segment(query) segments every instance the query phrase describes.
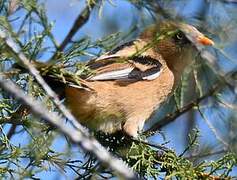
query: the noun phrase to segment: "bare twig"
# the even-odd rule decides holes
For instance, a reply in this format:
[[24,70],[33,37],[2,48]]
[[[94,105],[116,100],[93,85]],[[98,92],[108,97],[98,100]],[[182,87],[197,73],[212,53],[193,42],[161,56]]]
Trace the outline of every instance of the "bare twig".
[[142,141],[144,140],[132,139],[133,142],[137,143],[141,143],[145,145],[147,145],[151,147],[153,147],[157,149],[159,149],[166,152],[170,151],[171,150],[162,145],[154,144],[148,142]]
[[103,163],[107,165],[111,168],[117,172],[126,179],[135,179],[135,176],[129,168],[119,160],[111,156],[95,139],[91,139],[89,133],[61,103],[57,96],[40,75],[38,71],[29,61],[16,43],[6,32],[1,26],[0,29],[0,38],[4,43],[9,53],[25,66],[35,78],[58,108],[69,121],[73,128],[67,128],[64,123],[62,119],[47,111],[42,104],[36,103],[30,98],[25,96],[24,92],[14,85],[12,82],[8,81],[0,80],[0,85],[7,91],[19,99],[25,104],[29,107],[34,114],[38,115],[57,128],[63,133],[67,136],[75,143],[79,143],[83,149],[92,153]]
[[10,140],[13,135],[14,135],[16,130],[19,125],[24,125],[25,121],[21,118],[27,115],[28,114],[28,110],[26,106],[22,105],[20,105],[16,110],[16,111],[12,113],[10,117],[6,117],[6,118],[0,120],[0,124],[4,124],[8,123],[11,124],[11,128],[9,130],[7,134],[7,138]]
[[218,141],[219,141],[227,148],[229,146],[227,142],[225,142],[225,141],[220,135],[217,131],[216,129],[208,119],[207,117],[206,119],[206,117],[202,111],[201,111],[199,106],[197,106],[198,111],[202,118],[206,123],[211,131],[212,131]]
[[15,133],[17,126],[18,125],[13,124],[15,125],[12,125],[7,134],[7,137],[9,141]]
[[197,142],[197,140],[199,136],[199,130],[197,130],[194,132],[194,136],[193,138],[190,134],[189,137],[189,139],[190,143],[189,141],[188,145],[184,150],[179,156],[180,157],[181,157],[193,147]]
[[171,19],[172,17],[172,15],[173,11],[172,13],[168,11],[169,10],[163,8],[160,3],[159,1],[154,1],[149,4],[151,4],[151,8],[152,7],[154,12],[160,15],[166,19]]
[[89,7],[87,6],[78,16],[70,30],[61,44],[57,49],[54,55],[52,56],[51,61],[55,61],[55,59],[57,59],[60,55],[60,51],[61,53],[72,39],[73,37],[80,28],[86,23],[89,18],[91,9],[92,9],[95,4],[93,4]]
[[237,0],[223,0],[224,2],[231,3],[237,3]]
[[88,134],[80,131],[76,129],[68,127],[64,122],[63,124],[63,119],[56,115],[56,113],[49,112],[40,102],[33,100],[33,98],[25,95],[24,91],[23,91],[12,82],[8,80],[3,80],[1,77],[0,82],[0,86],[5,90],[21,101],[22,103],[26,105],[31,109],[32,113],[40,117],[55,127],[62,133],[66,136],[74,143],[76,143],[80,145],[84,150],[93,154],[97,157],[98,161],[99,160],[106,165],[107,165],[112,169],[116,171],[119,175],[125,179],[137,179],[135,175],[133,173],[130,168],[127,167],[122,161],[115,158],[108,153],[105,148],[98,143],[94,138],[88,136]]
[[185,157],[185,158],[190,159],[199,158],[203,158],[212,156],[226,153],[229,152],[225,149],[221,149],[223,150],[219,150],[217,151],[211,152],[200,154],[193,155]]
[[7,117],[5,118],[1,118],[0,121],[0,125],[3,124],[19,125],[23,125],[24,124],[23,121],[22,121],[19,119],[14,119],[11,117]]
[[217,175],[215,176],[216,175],[211,175],[208,173],[199,173],[198,175],[200,179],[204,179],[215,180],[231,180],[231,178],[229,177],[222,177]]
[[[213,95],[218,91],[225,85],[232,88],[235,88],[236,81],[234,77],[233,77],[236,73],[236,71],[231,72],[224,75],[224,73],[220,70],[218,68],[219,76],[219,82],[212,87],[207,93],[193,101],[181,108],[172,113],[169,114],[162,119],[160,120],[147,130],[144,133],[144,134],[149,136],[153,134],[160,129],[165,126],[174,121],[179,117],[190,110],[196,107],[204,100]],[[211,60],[213,60],[212,57]]]
[[[6,32],[2,29],[0,29],[0,37],[5,43],[5,45],[10,54],[12,54],[19,62],[24,64],[25,68],[26,66],[30,72],[35,78],[37,81],[42,87],[46,92],[47,94],[55,104],[58,108],[63,114],[63,115],[69,119],[69,121],[73,127],[74,127],[85,133],[85,129],[76,119],[66,108],[61,102],[58,97],[55,93],[44,80],[39,73],[39,72],[29,61],[26,57],[23,52],[20,51],[20,48],[12,38],[8,36]],[[89,135],[88,132],[87,135]]]
[[173,113],[169,114],[162,119],[160,120],[156,123],[150,128],[143,133],[146,134],[152,134],[152,132],[155,132],[165,126],[174,121],[180,116],[197,106],[200,102],[216,93],[222,86],[219,84],[220,85],[215,85],[209,92],[193,101],[180,109],[179,109]]

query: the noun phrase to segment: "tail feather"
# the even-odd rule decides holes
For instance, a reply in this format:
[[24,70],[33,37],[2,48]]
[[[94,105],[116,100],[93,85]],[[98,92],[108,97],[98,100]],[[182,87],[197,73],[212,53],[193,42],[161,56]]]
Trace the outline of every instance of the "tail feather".
[[[47,84],[53,89],[60,99],[61,99],[65,98],[65,91],[66,83],[61,80],[58,78],[52,76],[49,70],[47,73],[41,73],[41,75]],[[16,63],[12,65],[12,69],[15,69],[20,70],[21,73],[29,73],[29,70],[22,65]],[[34,63],[36,68],[41,72],[43,68],[47,68],[47,64],[38,62]]]

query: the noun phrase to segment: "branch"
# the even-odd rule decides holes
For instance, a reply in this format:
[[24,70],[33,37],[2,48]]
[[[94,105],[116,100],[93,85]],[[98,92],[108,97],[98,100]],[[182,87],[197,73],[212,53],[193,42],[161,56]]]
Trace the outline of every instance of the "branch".
[[18,125],[12,125],[7,134],[8,141],[9,140],[10,140],[15,133],[17,126]]
[[190,160],[200,158],[198,159],[203,158],[204,158],[216,155],[223,154],[229,152],[225,149],[222,149],[217,151],[211,152],[209,152],[201,154],[193,155],[185,157],[185,158]]
[[147,135],[149,134],[153,134],[154,133],[163,127],[174,121],[180,116],[197,106],[200,102],[211,96],[217,92],[222,86],[217,84],[210,90],[209,91],[209,92],[193,101],[185,106],[179,109],[173,113],[171,113],[166,116],[162,119],[160,120],[147,130],[143,133]]
[[167,10],[168,9],[163,8],[159,1],[154,1],[149,4],[151,4],[151,8],[153,8],[153,10],[155,13],[160,15],[166,19],[172,19],[172,16],[173,10],[172,13]]
[[44,106],[43,104],[37,101],[33,100],[33,98],[29,96],[25,95],[24,91],[22,90],[18,87],[11,81],[7,80],[3,80],[1,76],[0,81],[0,85],[4,90],[8,92],[30,108],[33,114],[40,117],[53,126],[66,136],[74,143],[79,144],[84,150],[93,154],[97,157],[98,161],[99,160],[106,165],[107,165],[112,169],[116,171],[119,175],[125,179],[137,179],[133,172],[132,172],[130,168],[129,168],[120,160],[115,158],[108,153],[105,148],[98,143],[99,142],[94,139],[95,138],[89,137],[87,133],[81,132],[77,129],[72,128],[68,127],[64,122],[63,124],[63,119],[59,117],[56,113],[49,112]]
[[203,179],[218,180],[229,180],[232,178],[228,177],[222,177],[217,175],[215,176],[216,175],[211,175],[208,173],[200,173],[198,174],[199,178]]
[[73,37],[82,26],[86,23],[89,18],[91,10],[95,5],[96,4],[92,4],[92,5],[86,7],[78,16],[66,37],[64,39],[60,46],[59,46],[54,54],[50,59],[52,60],[50,61],[55,61],[55,59],[59,58],[60,54],[65,48],[72,39]]
[[219,134],[216,129],[212,124],[206,117],[200,109],[199,105],[198,107],[197,105],[197,109],[199,113],[202,118],[206,123],[209,128],[212,132],[218,141],[220,141],[220,143],[222,143],[226,149],[228,146],[229,146],[227,141],[226,143],[225,141]]
[[7,91],[23,102],[23,103],[29,107],[33,113],[41,117],[51,124],[57,128],[64,134],[70,138],[72,142],[77,143],[85,150],[90,152],[96,156],[98,160],[107,165],[114,170],[119,174],[126,179],[136,179],[132,171],[121,161],[111,156],[103,147],[100,143],[94,139],[90,138],[90,134],[86,130],[76,119],[66,108],[60,101],[55,93],[48,85],[40,75],[39,72],[29,61],[16,43],[1,26],[0,28],[0,38],[6,47],[7,51],[19,62],[24,64],[24,66],[28,68],[29,72],[31,73],[46,92],[47,94],[57,107],[68,120],[73,127],[74,128],[67,128],[63,122],[63,120],[54,114],[49,112],[42,104],[34,102],[32,98],[26,96],[23,91],[10,81],[4,81],[2,76],[0,80],[0,86]]
[[18,62],[23,64],[35,78],[36,80],[42,87],[50,98],[54,103],[58,109],[62,112],[63,115],[69,119],[69,121],[73,127],[81,131],[82,132],[87,133],[87,135],[90,135],[86,131],[85,129],[76,119],[66,108],[61,102],[57,95],[55,93],[49,86],[41,76],[38,70],[32,65],[23,52],[21,52],[20,48],[16,43],[11,37],[7,35],[6,31],[0,27],[0,38],[5,44],[7,51],[14,57],[15,57]]
[[223,0],[223,2],[230,3],[237,3],[237,0]]

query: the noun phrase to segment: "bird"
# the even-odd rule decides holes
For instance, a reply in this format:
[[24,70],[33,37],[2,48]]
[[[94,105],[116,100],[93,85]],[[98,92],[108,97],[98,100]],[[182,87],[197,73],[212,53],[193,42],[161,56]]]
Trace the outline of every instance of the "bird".
[[94,72],[88,77],[84,78],[84,83],[90,90],[72,85],[65,86],[65,97],[67,106],[75,117],[84,125],[93,130],[108,133],[112,133],[120,131],[131,137],[136,138],[143,128],[145,123],[151,116],[154,111],[161,106],[174,91],[181,79],[182,74],[185,68],[193,62],[196,54],[200,52],[206,46],[213,46],[214,42],[205,36],[193,26],[185,23],[172,22],[163,22],[151,26],[141,33],[137,39],[126,43],[105,54],[98,58],[91,60],[85,65]]
[[[57,93],[65,99],[65,104],[80,123],[93,131],[106,133],[107,134],[112,134],[120,131],[129,137],[136,138],[143,129],[145,122],[150,118],[154,111],[160,107],[174,92],[181,80],[181,77],[186,67],[190,65],[195,59],[196,55],[202,51],[206,46],[213,46],[214,42],[199,31],[193,26],[182,22],[164,21],[150,26],[141,33],[138,38],[123,44],[97,58],[91,60],[84,65],[93,72],[86,76],[80,76],[81,87],[74,83],[65,83],[49,76],[49,72],[43,74],[44,79]],[[42,63],[38,63],[41,68],[46,65]]]

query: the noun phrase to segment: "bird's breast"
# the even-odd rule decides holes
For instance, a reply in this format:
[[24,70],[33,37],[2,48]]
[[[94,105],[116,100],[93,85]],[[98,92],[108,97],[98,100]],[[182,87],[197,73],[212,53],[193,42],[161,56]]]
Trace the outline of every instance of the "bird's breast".
[[144,121],[149,118],[152,113],[160,104],[166,100],[168,96],[172,91],[174,83],[174,78],[172,73],[166,66],[163,70],[159,77],[153,80],[146,80],[134,82],[105,81],[99,81],[89,82],[86,84],[96,92],[86,91],[82,89],[78,89],[73,87],[66,87],[66,101],[67,105],[79,121],[86,126],[92,129],[111,133],[121,129],[123,124],[129,119],[139,120],[142,118]]

